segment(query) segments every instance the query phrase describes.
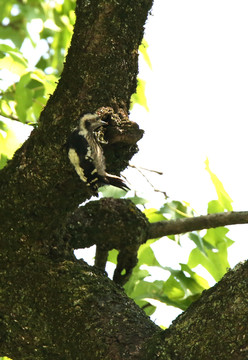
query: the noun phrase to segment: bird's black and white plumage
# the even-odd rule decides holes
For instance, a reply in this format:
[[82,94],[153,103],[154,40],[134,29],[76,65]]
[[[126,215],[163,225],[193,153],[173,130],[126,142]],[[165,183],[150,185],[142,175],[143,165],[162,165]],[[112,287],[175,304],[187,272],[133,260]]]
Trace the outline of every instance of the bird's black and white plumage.
[[123,180],[117,176],[106,173],[105,159],[102,148],[96,137],[95,132],[101,125],[107,125],[107,123],[101,120],[97,114],[88,113],[81,116],[79,121],[79,125],[77,129],[73,131],[68,140],[68,156],[70,160],[81,180],[95,191],[97,190],[99,186],[106,184],[115,186],[125,190],[129,189]]

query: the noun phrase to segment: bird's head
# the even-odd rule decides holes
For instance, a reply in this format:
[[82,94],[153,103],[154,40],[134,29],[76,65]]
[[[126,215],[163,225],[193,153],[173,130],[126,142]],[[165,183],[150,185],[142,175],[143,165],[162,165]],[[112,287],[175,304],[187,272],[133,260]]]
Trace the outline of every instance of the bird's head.
[[107,123],[101,120],[101,119],[97,114],[85,113],[87,114],[83,114],[80,118],[79,125],[79,131],[82,132],[83,135],[94,131],[101,126],[107,125]]

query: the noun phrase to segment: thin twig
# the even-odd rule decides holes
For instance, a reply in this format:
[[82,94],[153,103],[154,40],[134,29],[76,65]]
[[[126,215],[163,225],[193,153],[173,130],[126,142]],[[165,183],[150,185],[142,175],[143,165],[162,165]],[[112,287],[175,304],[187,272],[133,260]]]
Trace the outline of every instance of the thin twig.
[[142,167],[139,166],[138,168],[138,166],[129,164],[130,167],[133,168],[138,169],[136,170],[141,169],[149,172],[153,172],[159,175],[163,175],[163,172],[162,172],[155,170],[149,169]]
[[168,197],[165,191],[160,190],[155,188],[154,186],[146,176],[141,170],[141,169],[144,170],[148,171],[153,172],[159,175],[163,175],[163,173],[155,170],[150,170],[145,168],[134,166],[136,165],[130,165],[129,163],[129,167],[136,169],[145,179],[155,192],[157,192],[161,193],[165,196],[166,200]]

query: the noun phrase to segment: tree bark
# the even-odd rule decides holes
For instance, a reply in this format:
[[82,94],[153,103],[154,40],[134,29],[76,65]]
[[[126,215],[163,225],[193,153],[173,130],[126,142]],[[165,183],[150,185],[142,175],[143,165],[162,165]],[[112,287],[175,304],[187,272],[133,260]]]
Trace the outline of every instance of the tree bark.
[[[71,244],[64,237],[68,217],[81,203],[92,195],[87,187],[82,184],[68,161],[65,146],[68,136],[77,123],[79,115],[84,111],[93,112],[97,110],[113,114],[120,122],[126,136],[115,125],[111,126],[106,136],[109,142],[105,149],[108,168],[117,172],[124,168],[128,160],[136,150],[136,142],[141,135],[139,128],[127,120],[130,97],[136,87],[138,48],[143,36],[143,27],[153,0],[78,0],[76,12],[77,18],[72,42],[58,86],[41,115],[38,127],[0,174],[0,290],[0,356],[8,356],[14,360],[77,359],[91,360],[148,359],[243,359],[247,358],[247,264],[230,273],[215,287],[204,294],[202,298],[180,317],[168,331],[163,331],[151,322],[132,300],[128,299],[123,290],[98,270],[73,257]],[[217,336],[213,337],[217,326]]]
[[[1,281],[0,304],[0,355],[6,355],[14,359],[120,359],[137,358],[143,345],[154,332],[160,331],[131,300],[127,298],[122,289],[118,287],[99,271],[74,258],[70,245],[64,241],[63,235],[67,217],[81,203],[92,195],[89,190],[80,180],[68,160],[65,146],[68,136],[77,123],[81,113],[99,111],[114,117],[105,136],[109,143],[105,146],[105,151],[108,170],[118,172],[124,168],[132,155],[137,151],[136,142],[143,135],[137,125],[127,119],[130,97],[136,88],[138,48],[143,36],[144,24],[153,0],[123,1],[90,0],[92,1],[78,1],[76,11],[77,19],[72,41],[61,78],[57,87],[40,116],[39,125],[0,174],[1,197],[0,202],[0,236],[1,240],[0,267]],[[115,125],[114,119],[120,122],[119,127]]]
[[211,359],[218,360],[243,360],[247,359],[248,353],[248,342],[247,338],[248,328],[248,315],[247,306],[248,284],[247,280],[248,270],[248,261],[245,264],[236,266],[234,270],[228,272],[219,283],[207,291],[204,291],[200,299],[194,303],[182,314],[173,322],[169,329],[160,334],[156,334],[151,342],[149,342],[144,360],[158,359],[163,360],[177,360],[186,359],[207,360]]

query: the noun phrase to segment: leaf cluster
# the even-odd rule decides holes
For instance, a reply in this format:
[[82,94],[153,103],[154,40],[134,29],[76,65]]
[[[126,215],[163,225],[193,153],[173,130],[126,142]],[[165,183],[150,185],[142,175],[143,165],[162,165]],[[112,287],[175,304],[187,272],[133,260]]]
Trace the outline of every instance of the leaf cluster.
[[11,158],[13,152],[9,152],[5,149],[12,144],[15,149],[19,146],[18,138],[15,138],[10,125],[13,120],[34,126],[37,124],[40,113],[46,104],[50,94],[54,91],[57,81],[62,70],[64,58],[68,48],[71,39],[75,17],[74,9],[75,5],[75,0],[53,1],[29,0],[13,1],[8,1],[0,0],[1,11],[0,16],[0,112],[2,119],[6,124],[0,123],[0,169],[6,164],[7,159]]
[[[188,243],[192,249],[189,255],[187,263],[178,263],[174,268],[162,265],[159,261],[156,251],[152,246],[161,239],[153,239],[148,241],[140,247],[138,254],[138,262],[133,270],[131,278],[125,286],[125,290],[128,296],[134,299],[137,304],[149,315],[153,314],[156,309],[156,301],[184,310],[194,301],[200,297],[202,291],[210,287],[209,282],[203,276],[198,274],[200,268],[204,268],[213,280],[217,282],[223,277],[229,267],[228,258],[228,247],[234,242],[227,237],[228,229],[223,227],[214,229],[210,229],[206,231],[196,231],[183,235],[184,240],[181,245],[181,236],[177,235],[171,235],[163,238],[163,245],[160,240],[159,251],[166,252],[166,248],[168,241],[175,241],[178,247],[178,251]],[[152,208],[143,210],[150,223],[155,223],[159,221],[172,220],[188,217],[192,217],[196,215],[195,211],[191,208],[189,203],[178,201],[166,201],[159,210]],[[217,193],[217,200],[213,200],[208,203],[208,213],[228,211],[232,210],[232,200],[225,190],[223,185],[216,175],[210,170],[208,160],[206,160],[206,167]],[[117,251],[113,250],[108,260],[116,264],[117,260]],[[141,204],[147,203],[147,200],[136,197],[132,200]],[[154,280],[153,274],[156,269],[161,280]]]

